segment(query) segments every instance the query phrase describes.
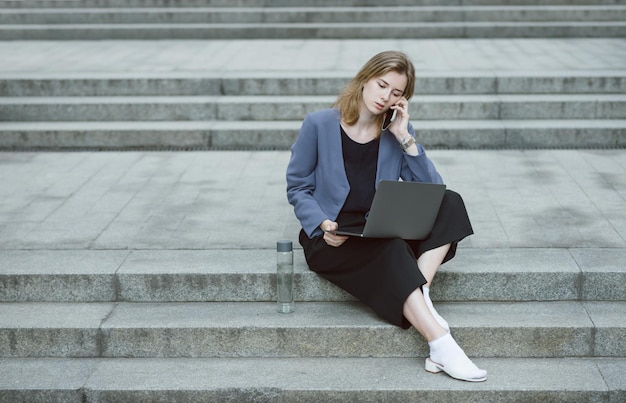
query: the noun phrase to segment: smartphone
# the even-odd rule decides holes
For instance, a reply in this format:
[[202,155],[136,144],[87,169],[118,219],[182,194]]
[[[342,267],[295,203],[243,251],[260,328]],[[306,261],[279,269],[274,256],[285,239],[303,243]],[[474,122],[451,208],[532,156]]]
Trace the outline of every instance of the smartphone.
[[396,117],[397,110],[393,109],[389,109],[386,113],[381,127],[381,131],[383,131],[387,129]]

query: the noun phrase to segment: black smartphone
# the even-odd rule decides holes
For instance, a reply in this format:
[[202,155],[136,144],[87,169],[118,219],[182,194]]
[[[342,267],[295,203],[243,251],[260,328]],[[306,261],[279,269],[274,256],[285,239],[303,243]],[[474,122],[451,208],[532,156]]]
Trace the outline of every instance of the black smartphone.
[[394,109],[390,109],[385,113],[385,117],[384,119],[381,127],[381,131],[383,131],[387,129],[393,121],[395,119],[397,111]]

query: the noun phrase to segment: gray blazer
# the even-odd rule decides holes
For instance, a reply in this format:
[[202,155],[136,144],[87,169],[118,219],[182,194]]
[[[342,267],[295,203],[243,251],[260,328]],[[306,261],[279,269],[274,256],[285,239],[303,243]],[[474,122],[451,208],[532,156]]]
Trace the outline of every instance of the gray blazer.
[[[341,210],[350,190],[344,167],[340,129],[340,115],[337,109],[325,109],[308,115],[304,120],[296,140],[291,149],[291,156],[286,173],[288,202],[294,207],[295,214],[307,235],[311,238],[323,234],[319,226],[326,218],[335,221]],[[422,146],[418,144],[419,156],[410,156],[405,154],[392,133],[386,131],[381,134],[379,149],[376,182],[376,187],[380,180],[399,180],[436,183],[444,183],[431,160],[427,157]],[[414,135],[413,127],[409,124],[409,132]]]

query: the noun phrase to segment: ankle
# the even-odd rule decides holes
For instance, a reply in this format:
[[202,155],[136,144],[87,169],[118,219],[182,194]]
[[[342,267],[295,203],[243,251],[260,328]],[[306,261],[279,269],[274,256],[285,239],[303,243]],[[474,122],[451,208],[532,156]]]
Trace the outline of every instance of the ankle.
[[447,332],[439,337],[429,342],[430,352],[430,356],[433,361],[437,362],[442,363],[446,361],[451,358],[459,356],[466,356],[463,350],[457,343],[450,333]]

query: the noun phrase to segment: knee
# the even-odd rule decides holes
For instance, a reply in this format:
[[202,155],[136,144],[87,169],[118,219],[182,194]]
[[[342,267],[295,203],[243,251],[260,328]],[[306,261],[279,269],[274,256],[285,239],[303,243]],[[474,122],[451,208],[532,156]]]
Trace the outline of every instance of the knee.
[[411,257],[412,260],[416,259],[414,255],[413,251],[410,246],[405,240],[399,238],[387,239],[388,245],[387,251],[393,256],[397,258],[401,256],[406,256]]
[[458,207],[462,207],[465,208],[465,205],[463,199],[460,194],[454,191],[450,190],[446,190],[442,202],[442,206],[444,205],[449,206],[454,208]]

